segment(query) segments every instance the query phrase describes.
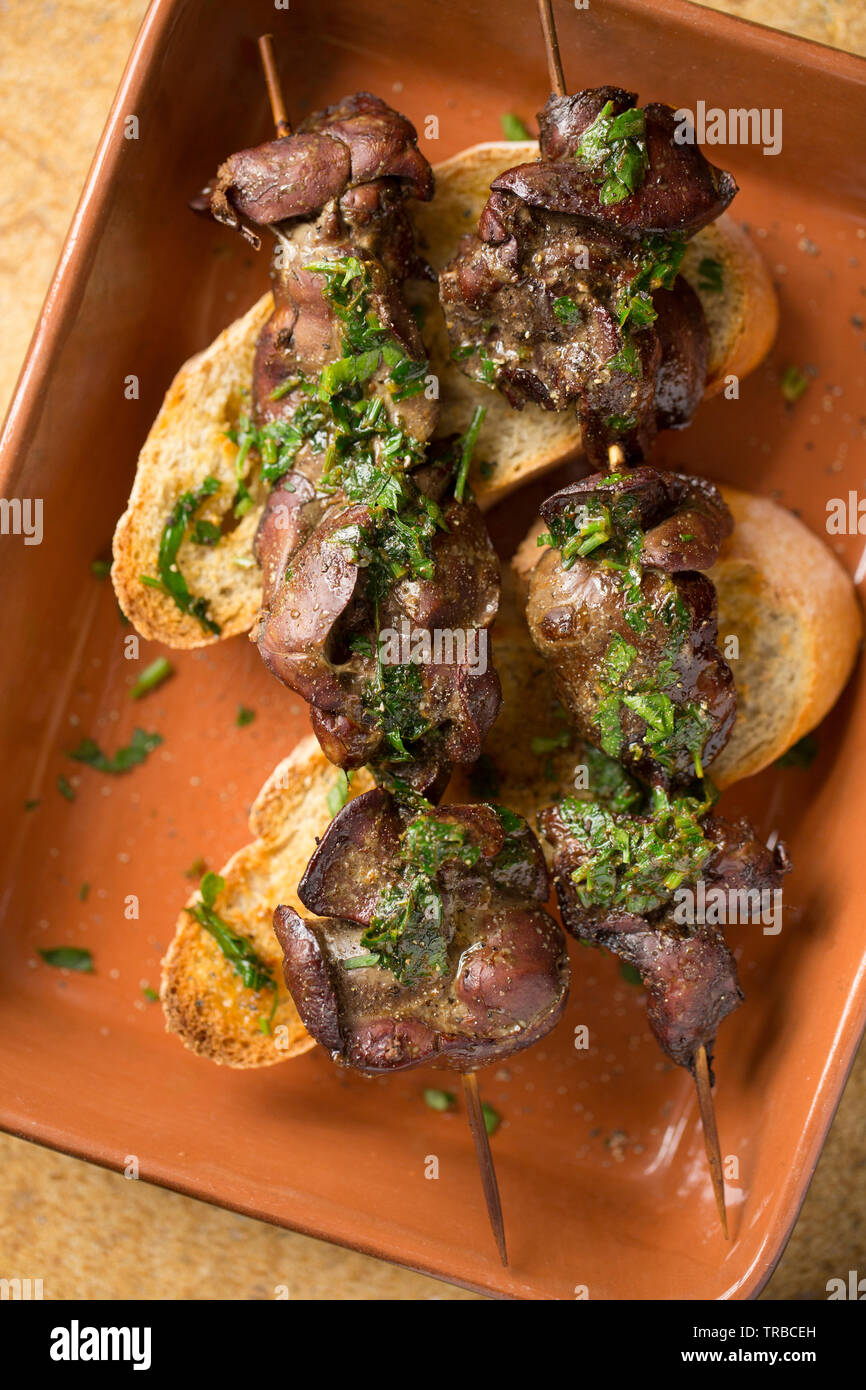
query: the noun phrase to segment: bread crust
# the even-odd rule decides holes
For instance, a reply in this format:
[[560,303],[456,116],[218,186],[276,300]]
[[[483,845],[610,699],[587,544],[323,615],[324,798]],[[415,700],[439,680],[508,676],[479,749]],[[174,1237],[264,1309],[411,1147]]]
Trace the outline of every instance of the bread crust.
[[[274,1000],[273,990],[248,990],[215,941],[187,910],[199,901],[198,891],[191,895],[177,920],[175,934],[162,963],[160,995],[168,1031],[176,1033],[189,1049],[221,1065],[243,1068],[269,1066],[301,1055],[316,1045],[305,1029],[283,980],[281,951],[273,933],[273,912],[282,903],[303,911],[296,889],[320,835],[332,815],[327,796],[338,783],[339,771],[326,759],[313,735],[309,735],[273,771],[252,806],[249,823],[253,840],[232,856],[220,871],[226,885],[215,906],[219,916],[235,931],[249,939],[278,984],[277,1008],[265,1032],[260,1020],[269,1019]],[[352,796],[374,785],[365,770],[352,775]]]

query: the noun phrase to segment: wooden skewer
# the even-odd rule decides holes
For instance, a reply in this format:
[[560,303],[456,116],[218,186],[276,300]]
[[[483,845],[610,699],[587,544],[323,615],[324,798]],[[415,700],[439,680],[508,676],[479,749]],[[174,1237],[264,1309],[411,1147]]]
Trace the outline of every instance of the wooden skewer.
[[[706,1152],[719,1215],[724,1235],[728,1240],[728,1230],[720,1148],[711,1088],[706,1048],[700,1044],[695,1053],[695,1079],[704,1135]],[[566,95],[566,87],[552,7],[552,0],[538,0],[538,9],[545,42],[551,87],[556,96]],[[625,464],[625,453],[621,444],[610,444],[608,451],[608,466],[612,472]]]
[[728,1232],[724,1184],[719,1140],[714,1109],[706,1047],[700,1044],[694,1054],[696,1088],[704,1135],[706,1154],[712,1180],[718,1212],[725,1238],[728,1239]]
[[[490,1222],[503,1266],[508,1264],[500,1196],[479,1091],[476,1073],[463,1073],[462,1077],[468,1116],[480,1172]],[[288,120],[274,57],[272,35],[259,36],[258,44],[277,136],[281,138],[291,134],[291,125]]]
[[491,1226],[497,1245],[502,1265],[508,1265],[502,1210],[497,1180],[484,1117],[476,1072],[461,1073],[468,1118],[480,1171],[482,1184]]
[[272,35],[268,34],[259,37],[258,46],[265,76],[270,104],[277,135],[280,138],[288,136],[292,133],[292,127],[288,119],[274,56]]
[[552,0],[538,0],[539,15],[544,37],[546,49],[551,88],[554,94],[560,97],[566,95],[566,87],[552,8]]

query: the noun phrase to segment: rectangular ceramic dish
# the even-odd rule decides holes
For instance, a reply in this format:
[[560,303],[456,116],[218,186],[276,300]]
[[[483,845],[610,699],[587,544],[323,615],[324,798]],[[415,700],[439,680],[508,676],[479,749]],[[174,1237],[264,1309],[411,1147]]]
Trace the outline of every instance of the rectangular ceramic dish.
[[[728,809],[749,809],[762,833],[783,832],[795,861],[783,934],[773,939],[735,928],[748,1004],[719,1035],[717,1107],[724,1154],[737,1156],[739,1179],[729,1185],[731,1242],[719,1234],[691,1085],[650,1043],[641,999],[605,957],[577,949],[569,1016],[547,1041],[482,1081],[504,1122],[494,1141],[513,1263],[502,1271],[492,1246],[463,1118],[430,1112],[420,1098],[435,1073],[370,1082],[335,1070],[322,1051],[259,1073],[232,1073],[187,1054],[145,998],[189,887],[183,872],[201,855],[214,868],[247,839],[245,810],[268,772],[307,729],[306,710],[269,677],[244,639],[173,659],[179,674],[138,708],[128,699],[122,628],[110,587],[90,575],[127,497],[140,445],[176,367],[251,303],[266,281],[266,261],[188,211],[186,201],[229,151],[267,137],[269,125],[254,36],[272,29],[293,116],[363,86],[391,101],[418,124],[437,114],[440,138],[421,145],[433,162],[499,132],[502,112],[532,116],[545,99],[548,81],[532,2],[295,0],[286,12],[266,0],[155,0],[131,57],[25,367],[3,441],[5,494],[44,500],[44,543],[0,539],[3,673],[4,826],[0,1123],[12,1132],[119,1169],[135,1153],[143,1178],[502,1296],[569,1299],[584,1285],[592,1299],[753,1297],[784,1247],[836,1105],[866,1016],[860,828],[866,819],[866,739],[857,677],[820,735],[820,754],[810,770],[772,770],[725,798]],[[556,6],[571,88],[615,81],[649,100],[782,109],[785,141],[778,157],[744,146],[716,152],[742,185],[733,213],[750,227],[778,283],[782,313],[778,345],[735,403],[714,399],[665,453],[695,471],[778,497],[822,534],[827,499],[863,485],[865,255],[862,148],[866,63],[672,0],[606,0],[585,10]],[[128,778],[107,779],[67,759],[83,734],[117,747],[138,722],[163,734],[163,746]],[[38,948],[70,943],[91,948],[97,973],[64,975],[40,963]],[[788,363],[811,369],[807,394],[790,409],[778,386]],[[570,1046],[575,1022],[589,1022],[596,1046],[587,1054]],[[845,564],[857,569],[863,538],[838,542]],[[250,728],[234,726],[239,701],[258,711]],[[439,1156],[439,1181],[424,1180],[427,1154]],[[127,895],[139,896],[139,920],[124,917]],[[57,792],[58,776],[72,779],[74,803]],[[126,116],[138,116],[138,139],[123,138]],[[124,395],[127,376],[139,377],[139,400]]]

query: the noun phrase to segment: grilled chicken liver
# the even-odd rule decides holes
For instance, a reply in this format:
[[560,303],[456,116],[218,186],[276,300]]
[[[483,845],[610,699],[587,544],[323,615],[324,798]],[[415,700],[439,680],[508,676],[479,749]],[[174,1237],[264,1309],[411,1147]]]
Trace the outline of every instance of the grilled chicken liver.
[[299,897],[317,919],[304,919],[290,907],[278,907],[273,923],[283,949],[286,980],[307,1029],[338,1061],[368,1073],[397,1070],[437,1061],[466,1071],[509,1055],[539,1040],[556,1024],[566,1001],[569,972],[564,936],[544,908],[549,886],[545,861],[535,836],[517,815],[485,805],[450,806],[418,814],[377,788],[351,801],[330,824],[299,885]]

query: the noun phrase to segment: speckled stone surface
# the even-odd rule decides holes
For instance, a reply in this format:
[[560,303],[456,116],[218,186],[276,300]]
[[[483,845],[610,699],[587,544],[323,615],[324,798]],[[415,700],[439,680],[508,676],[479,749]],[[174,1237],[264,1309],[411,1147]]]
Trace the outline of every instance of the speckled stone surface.
[[[0,1135],[0,1277],[42,1278],[45,1298],[240,1299],[390,1300],[471,1299],[475,1296],[381,1262],[245,1218]],[[145,0],[66,0],[61,4],[6,0],[0,5],[0,149],[7,191],[0,214],[0,286],[4,331],[0,338],[0,404],[8,401],[121,71],[146,8]],[[763,1296],[779,1299],[824,1298],[827,1280],[855,1268],[866,1274],[866,1048],[862,1046],[791,1242]],[[866,8],[861,0],[703,0],[712,7],[866,56]]]

